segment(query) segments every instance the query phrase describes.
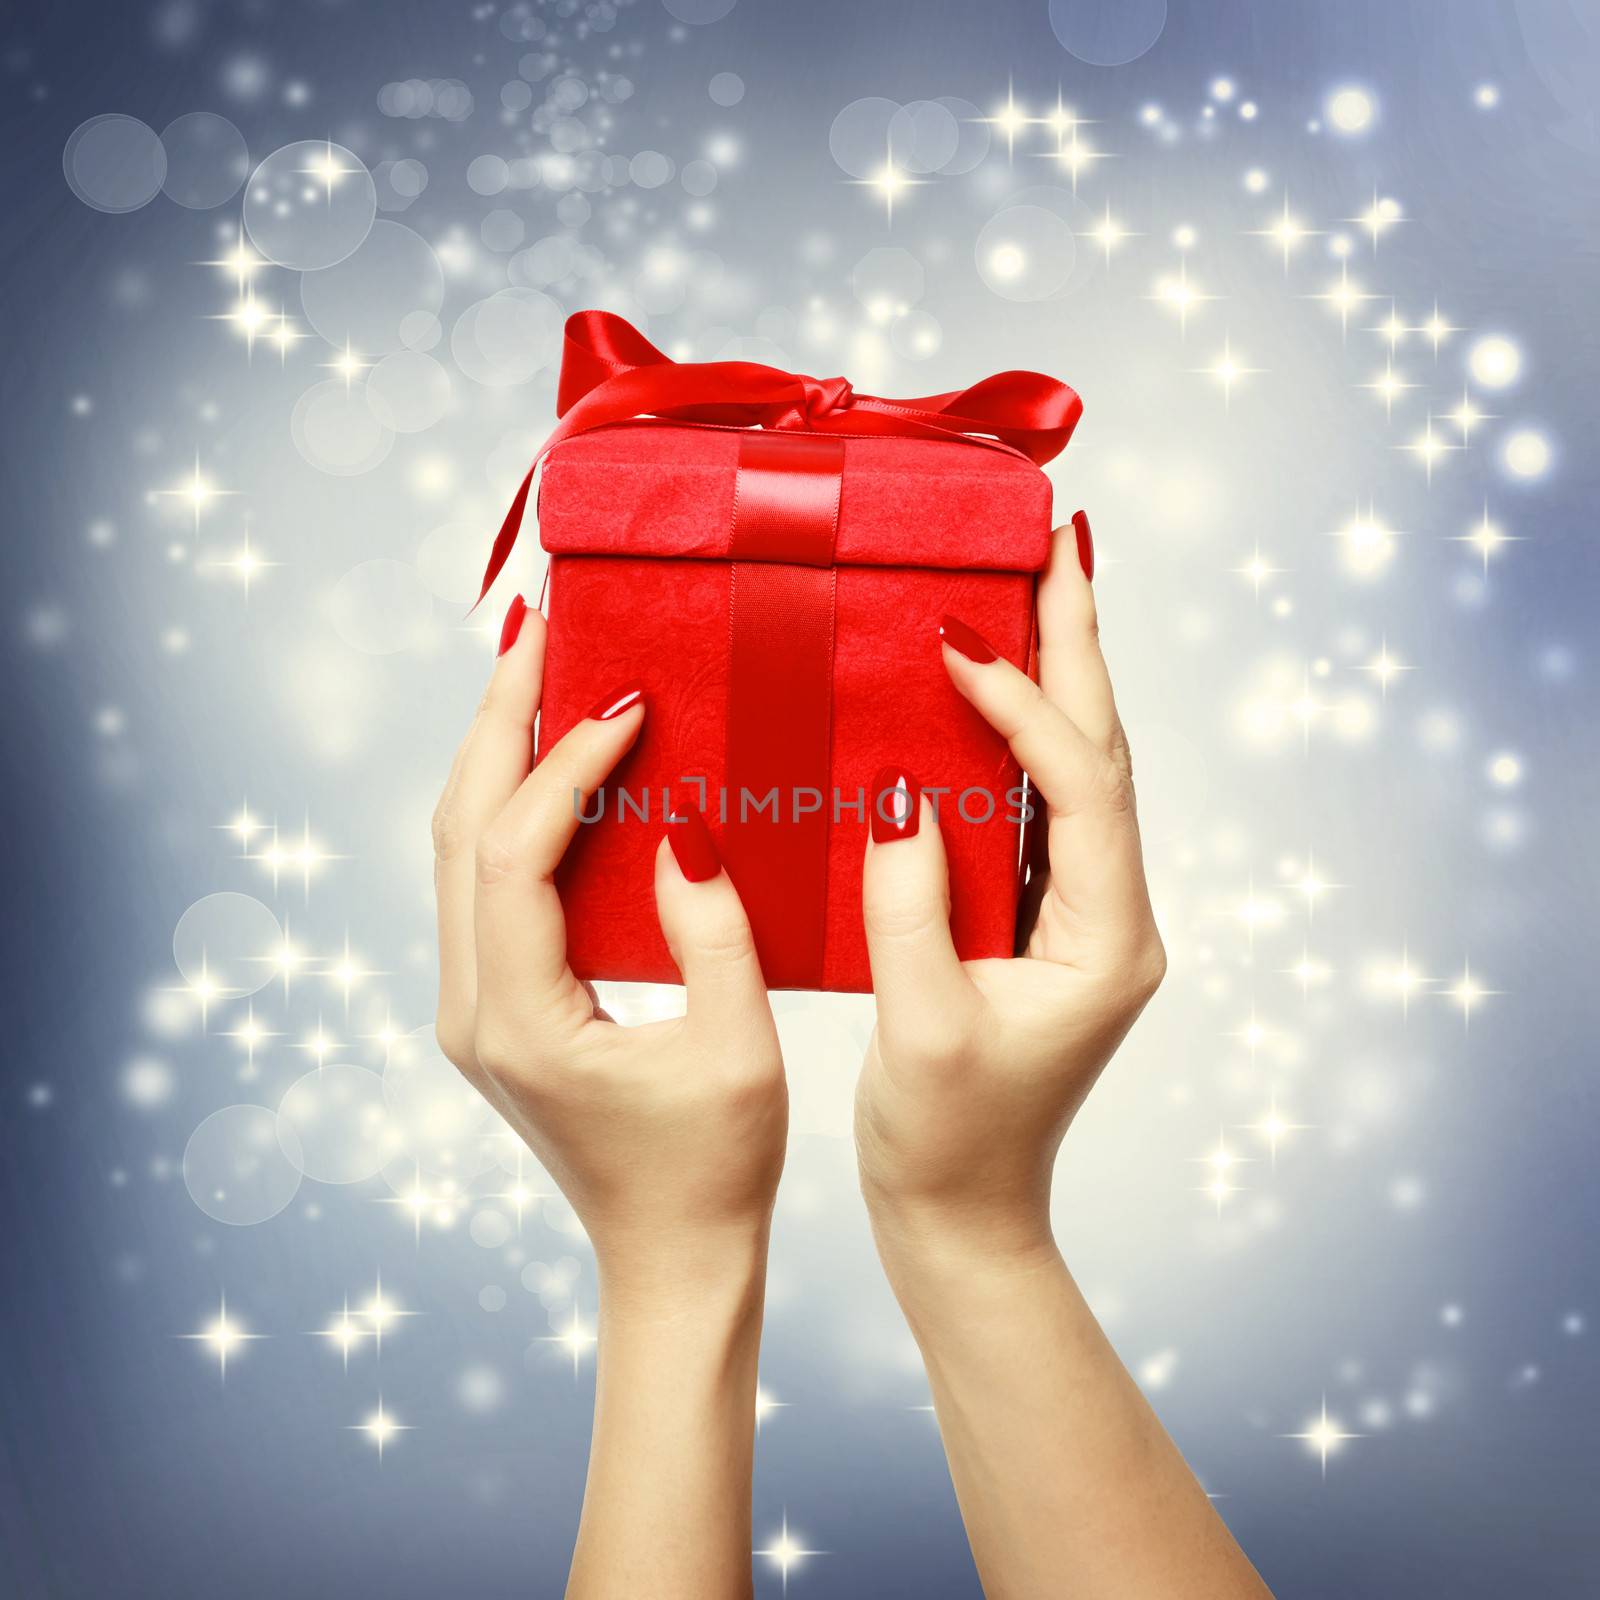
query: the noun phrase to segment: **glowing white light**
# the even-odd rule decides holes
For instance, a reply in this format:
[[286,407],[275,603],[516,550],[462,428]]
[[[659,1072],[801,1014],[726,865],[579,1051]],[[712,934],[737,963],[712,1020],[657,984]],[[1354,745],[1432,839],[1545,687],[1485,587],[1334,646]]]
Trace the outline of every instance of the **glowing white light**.
[[1374,577],[1386,568],[1394,554],[1396,534],[1385,526],[1370,509],[1364,514],[1357,514],[1335,535],[1342,540],[1345,565],[1361,577]]
[[1552,450],[1548,440],[1537,431],[1524,429],[1511,434],[1505,441],[1502,457],[1507,470],[1516,477],[1528,479],[1541,477],[1548,471],[1552,458]]
[[1521,536],[1509,535],[1490,519],[1488,508],[1486,503],[1480,521],[1465,535],[1453,536],[1456,542],[1467,543],[1480,553],[1483,565],[1483,572],[1487,574],[1491,557],[1497,554],[1504,543],[1519,542]]
[[584,1353],[596,1345],[597,1339],[594,1330],[584,1322],[578,1309],[574,1304],[569,1325],[559,1333],[543,1337],[541,1341],[560,1345],[571,1354],[574,1378],[578,1377]]
[[1488,772],[1490,779],[1498,786],[1506,788],[1514,787],[1521,782],[1523,775],[1523,766],[1519,757],[1512,752],[1502,752],[1495,755],[1489,763]]
[[412,1430],[412,1426],[400,1423],[394,1416],[386,1411],[380,1394],[377,1408],[362,1423],[350,1425],[351,1431],[363,1431],[376,1447],[381,1464],[386,1444],[399,1432]]
[[1262,585],[1267,579],[1283,570],[1270,564],[1257,546],[1250,560],[1234,570],[1251,582],[1256,596],[1259,597]]
[[1328,122],[1336,132],[1346,135],[1355,135],[1365,132],[1372,124],[1376,115],[1376,107],[1372,96],[1363,88],[1348,86],[1334,91],[1328,98],[1326,109]]
[[1400,997],[1403,1015],[1408,1015],[1410,999],[1424,988],[1430,981],[1423,972],[1412,965],[1407,947],[1397,964],[1381,975],[1384,985]]
[[1233,1169],[1245,1160],[1234,1153],[1226,1144],[1224,1137],[1220,1134],[1215,1150],[1198,1159],[1211,1169],[1211,1175],[1199,1190],[1214,1202],[1219,1217],[1225,1202],[1241,1190],[1232,1180]]
[[1474,380],[1487,389],[1503,389],[1514,383],[1520,375],[1522,363],[1521,351],[1510,339],[1498,334],[1478,339],[1473,345],[1469,355],[1469,369]]
[[780,1531],[766,1548],[754,1552],[770,1561],[780,1572],[783,1590],[786,1594],[789,1572],[807,1558],[827,1553],[803,1548],[790,1531],[785,1510]]
[[786,1408],[788,1403],[779,1401],[770,1393],[758,1385],[755,1400],[754,1418],[756,1431],[759,1432],[766,1417],[774,1410]]
[[1013,281],[1022,275],[1028,264],[1027,256],[1020,246],[1010,242],[997,245],[990,253],[988,264],[991,276],[999,281]]
[[217,1359],[220,1375],[225,1382],[227,1363],[230,1356],[242,1343],[266,1337],[248,1331],[243,1325],[228,1315],[225,1292],[220,1298],[218,1317],[197,1332],[177,1336],[206,1344]]
[[1102,220],[1089,231],[1091,238],[1101,245],[1108,265],[1114,248],[1128,238],[1133,237],[1121,222],[1113,218],[1108,201]]
[[997,110],[993,116],[985,120],[1006,138],[1009,157],[1013,156],[1016,137],[1028,124],[1030,119],[1016,101],[1013,93],[1008,92],[1007,104]]
[[1474,93],[1474,102],[1478,108],[1488,110],[1496,108],[1500,102],[1500,92],[1498,87],[1491,83],[1483,83],[1478,86]]
[[1290,256],[1306,239],[1317,235],[1320,230],[1311,229],[1290,211],[1289,197],[1285,194],[1281,213],[1268,227],[1252,231],[1258,236],[1269,238],[1281,251],[1284,267],[1287,272]]
[[1447,992],[1450,998],[1462,1010],[1464,1027],[1469,1025],[1471,1012],[1483,999],[1498,993],[1485,987],[1474,978],[1469,963],[1464,963],[1462,974]]
[[1319,1416],[1310,1420],[1303,1431],[1284,1436],[1303,1441],[1311,1453],[1319,1457],[1324,1478],[1329,1456],[1338,1453],[1346,1441],[1363,1436],[1345,1431],[1338,1419],[1329,1415],[1324,1396]]

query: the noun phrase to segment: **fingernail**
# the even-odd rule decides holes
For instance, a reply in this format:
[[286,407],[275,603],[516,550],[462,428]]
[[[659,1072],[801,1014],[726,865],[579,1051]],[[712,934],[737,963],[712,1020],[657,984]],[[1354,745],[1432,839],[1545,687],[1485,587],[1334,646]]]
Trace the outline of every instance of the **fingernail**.
[[504,618],[496,657],[502,656],[514,646],[520,633],[528,608],[522,595],[518,592],[511,603]]
[[698,883],[716,877],[722,870],[721,860],[702,813],[696,809],[672,811],[668,820],[667,837],[679,870],[688,881]]
[[888,766],[881,770],[871,789],[871,838],[876,845],[916,836],[920,823],[920,786],[915,778],[898,766]]
[[587,720],[612,720],[643,700],[642,686],[635,682],[631,682],[601,699],[587,714]]
[[985,639],[967,624],[952,616],[946,614],[942,619],[939,632],[941,640],[966,658],[980,664],[992,663],[998,659],[998,654]]
[[1078,558],[1086,579],[1092,582],[1094,574],[1094,550],[1092,534],[1089,521],[1085,512],[1080,509],[1074,513],[1071,520],[1076,536]]

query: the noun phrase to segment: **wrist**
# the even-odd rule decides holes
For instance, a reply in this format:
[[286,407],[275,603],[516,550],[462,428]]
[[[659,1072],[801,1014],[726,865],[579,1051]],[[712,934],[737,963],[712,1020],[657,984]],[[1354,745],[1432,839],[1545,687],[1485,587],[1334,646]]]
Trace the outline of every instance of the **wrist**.
[[1014,1285],[1036,1282],[1040,1275],[1066,1272],[1050,1223],[1047,1203],[1022,1206],[944,1206],[888,1199],[868,1193],[868,1210],[878,1254],[890,1283],[918,1339],[944,1307],[980,1295],[1009,1293]]
[[758,1224],[687,1233],[672,1238],[613,1243],[596,1251],[601,1336],[638,1327],[653,1333],[737,1328],[753,1318],[758,1328],[764,1294],[769,1224],[764,1218]]

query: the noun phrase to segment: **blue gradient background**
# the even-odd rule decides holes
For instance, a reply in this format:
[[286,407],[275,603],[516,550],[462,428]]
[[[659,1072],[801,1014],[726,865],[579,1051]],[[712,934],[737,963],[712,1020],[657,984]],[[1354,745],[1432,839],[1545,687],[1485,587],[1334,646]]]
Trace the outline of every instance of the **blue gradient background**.
[[[930,361],[903,361],[871,330],[826,349],[779,341],[793,364],[887,393],[937,390],[1011,364],[1059,372],[1086,396],[1086,422],[1055,475],[1063,514],[1086,503],[1099,530],[1103,627],[1139,766],[1150,864],[1174,975],[1068,1141],[1057,1189],[1067,1257],[1246,1550],[1282,1596],[1584,1596],[1600,1591],[1593,1319],[1599,1299],[1593,1026],[1595,503],[1592,407],[1600,246],[1600,9],[1589,3],[1174,4],[1159,41],[1131,65],[1092,68],[1061,47],[1042,0],[742,2],[711,26],[682,28],[650,0],[587,40],[546,9],[573,71],[624,70],[635,83],[603,146],[694,160],[718,134],[738,141],[696,233],[677,185],[593,205],[606,304],[656,237],[719,253],[727,279],[649,326],[703,358],[824,298],[850,330],[866,326],[849,274],[879,244],[915,254],[945,341]],[[239,210],[94,212],[62,182],[62,146],[87,116],[225,112],[259,159],[294,139],[334,137],[366,162],[420,156],[433,181],[400,220],[437,244],[458,229],[478,263],[448,282],[444,325],[505,278],[476,231],[491,207],[518,209],[532,239],[563,231],[547,189],[483,200],[464,181],[474,154],[517,149],[496,97],[528,46],[507,41],[493,5],[255,4],[24,7],[0,22],[8,350],[5,368],[8,1052],[0,1130],[0,1587],[19,1596],[559,1593],[581,1493],[593,1374],[541,1340],[566,1318],[520,1288],[516,1260],[377,1204],[385,1184],[315,1185],[260,1227],[225,1228],[193,1205],[177,1167],[198,1121],[236,1099],[272,1104],[311,1061],[292,1047],[320,1018],[351,1041],[387,1006],[412,1029],[433,1009],[426,814],[486,671],[490,642],[443,599],[404,650],[362,655],[331,624],[327,595],[344,571],[457,521],[488,533],[551,414],[552,377],[489,394],[453,371],[455,409],[365,476],[328,478],[293,450],[287,416],[331,353],[318,341],[245,361],[211,257]],[[757,1441],[756,1545],[783,1520],[817,1554],[788,1573],[795,1595],[948,1597],[978,1594],[915,1358],[875,1269],[843,1130],[866,1011],[854,1002],[781,996],[797,1127],[777,1223],[762,1382],[782,1401]],[[974,174],[908,190],[893,218],[829,158],[829,124],[858,96],[1005,98],[1040,111],[1062,93],[1114,157],[1082,177],[1083,222],[1110,203],[1137,233],[1106,267],[1081,229],[1067,289],[1030,305],[996,295],[974,269],[974,238],[1016,188],[1067,184],[1037,127]],[[258,895],[320,956],[349,941],[377,969],[352,1011],[315,975],[256,997],[274,1039],[241,1085],[233,1009],[152,1029],[184,908],[221,888]],[[1394,193],[1406,215],[1373,255],[1358,228],[1350,270],[1385,296],[1340,326],[1314,296],[1338,274],[1315,238],[1287,269],[1262,238],[1285,190],[1319,229]],[[1398,446],[1459,398],[1468,338],[1495,330],[1518,341],[1526,375],[1432,482]],[[1242,735],[1237,708],[1325,660],[1371,711],[1365,733]],[[337,859],[303,892],[292,870],[277,888],[220,828],[244,800],[294,834],[306,817]],[[1415,316],[1438,304],[1466,332],[1402,363],[1418,384],[1388,419],[1370,391],[1389,295]],[[306,1335],[379,1274],[414,1316],[349,1363]],[[1326,535],[1371,499],[1405,535],[1380,579],[1353,581]],[[380,87],[411,76],[461,78],[477,102],[463,123],[380,116]],[[150,493],[183,477],[195,457],[240,494],[192,536]],[[1183,222],[1198,230],[1188,269],[1210,292],[1185,337],[1151,294]],[[271,568],[245,597],[194,568],[245,516]],[[578,1305],[593,1315],[592,1264],[555,1207],[529,1215],[519,1242],[528,1259],[579,1258]],[[1369,87],[1381,115],[1361,141],[1307,131],[1333,86]],[[216,1365],[190,1341],[222,1294],[262,1340]],[[1537,483],[1510,482],[1495,451],[1516,424],[1543,429],[1556,458]],[[1253,1159],[1225,1208],[1196,1192],[1219,1128]],[[1323,1399],[1358,1437],[1320,1466],[1294,1439]],[[1406,949],[1432,980],[1405,1010],[1362,976]],[[1303,1127],[1270,1162],[1243,1131],[1274,1092]],[[176,1084],[161,1106],[133,1105],[120,1088],[132,1058],[159,1057]],[[1309,846],[1334,883],[1310,922],[1283,885]],[[1515,543],[1482,575],[1464,534],[1487,500]],[[1224,401],[1204,372],[1226,337],[1260,370]],[[379,1460],[355,1425],[379,1393],[407,1425]],[[1415,667],[1380,696],[1358,666],[1384,640]],[[1464,1021],[1445,993],[1466,958],[1493,994]],[[1335,974],[1305,998],[1287,976],[1304,938]],[[1257,891],[1288,908],[1247,938],[1234,908]],[[485,1411],[461,1403],[462,1374],[490,1369],[501,1398]],[[1516,752],[1523,781],[1500,794],[1484,773],[1495,752]],[[738,72],[748,92],[729,109],[706,96],[714,72]],[[1280,569],[1256,596],[1237,570],[1257,548]],[[1152,102],[1179,131],[1163,144],[1138,119]],[[536,593],[539,556],[526,539],[516,580]],[[1238,1038],[1252,1013],[1271,1026],[1259,1050]],[[1202,116],[1219,73],[1239,95]],[[779,1594],[780,1574],[758,1558],[757,1593]],[[296,313],[293,273],[271,289]]]

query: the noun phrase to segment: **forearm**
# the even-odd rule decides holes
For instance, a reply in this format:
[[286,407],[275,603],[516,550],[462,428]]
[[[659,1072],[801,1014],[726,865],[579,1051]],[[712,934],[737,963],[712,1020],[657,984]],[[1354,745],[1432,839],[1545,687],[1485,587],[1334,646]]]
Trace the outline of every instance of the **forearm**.
[[1243,1600],[1268,1594],[1103,1334],[1052,1244],[997,1264],[974,1255],[918,1253],[910,1260],[886,1248],[885,1261],[924,1357],[952,1476],[977,1565],[989,1600],[1030,1600],[1067,1592],[1082,1599]]
[[669,1600],[722,1600],[751,1592],[751,1481],[754,1411],[765,1270],[763,1249],[760,1259],[741,1264],[715,1285],[685,1299],[602,1285],[594,1430],[583,1509],[567,1592],[569,1600],[632,1600],[643,1593]]

